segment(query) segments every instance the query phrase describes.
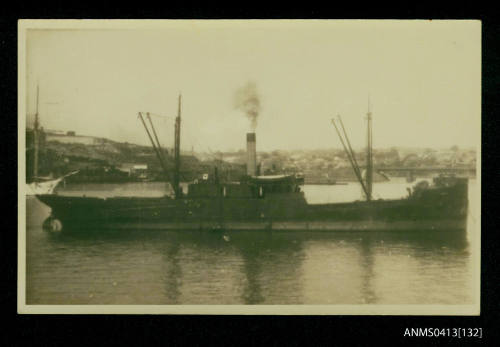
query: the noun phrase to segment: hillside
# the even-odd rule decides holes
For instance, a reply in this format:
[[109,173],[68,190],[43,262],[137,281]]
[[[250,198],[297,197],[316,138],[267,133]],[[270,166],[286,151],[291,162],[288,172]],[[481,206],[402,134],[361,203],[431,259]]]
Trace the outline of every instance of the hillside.
[[[126,143],[121,143],[101,138],[58,135],[41,139],[39,158],[39,175],[56,177],[75,170],[80,170],[85,177],[81,177],[82,181],[104,181],[106,176],[113,176],[112,180],[127,180],[128,174],[124,175],[125,168],[135,165],[147,165],[147,178],[155,180],[167,180],[152,147]],[[261,174],[268,175],[284,173],[303,173],[307,183],[326,183],[334,181],[356,181],[355,177],[345,151],[334,148],[317,150],[279,150],[256,153]],[[420,149],[404,148],[374,149],[374,162],[376,169],[398,176],[408,176],[408,169],[459,168],[474,171],[476,159],[475,149],[461,149],[454,146],[449,149]],[[188,181],[198,178],[205,173],[213,173],[215,166],[223,178],[236,181],[245,174],[246,160],[246,151],[242,149],[238,151],[210,153],[182,153],[181,158],[181,180]],[[33,144],[32,134],[27,131],[27,174],[28,182],[33,177]],[[170,176],[173,171],[173,157],[164,149],[167,170]],[[365,157],[360,149],[357,154],[359,166],[364,167]],[[83,137],[87,143],[78,143]],[[377,176],[375,180],[384,179]],[[62,142],[53,139],[61,138]]]
[[[92,181],[97,181],[105,176],[112,176],[113,180],[125,180],[127,176],[120,173],[126,165],[147,165],[148,177],[155,180],[162,180],[166,179],[157,157],[152,147],[126,143],[120,143],[105,139],[100,139],[96,144],[66,143],[55,141],[41,141],[39,153],[39,176],[50,176],[57,177],[76,170],[80,171],[80,176],[71,176],[76,180],[82,179]],[[181,180],[192,180],[208,172],[213,172],[215,166],[219,167],[219,171],[226,174],[230,172],[235,176],[244,174],[244,167],[237,164],[221,163],[220,161],[208,160],[201,161],[195,156],[182,154],[181,159]],[[33,155],[32,136],[27,136],[27,158],[26,172],[28,181],[32,180],[33,166]],[[174,168],[173,157],[164,149],[167,170],[171,174]]]

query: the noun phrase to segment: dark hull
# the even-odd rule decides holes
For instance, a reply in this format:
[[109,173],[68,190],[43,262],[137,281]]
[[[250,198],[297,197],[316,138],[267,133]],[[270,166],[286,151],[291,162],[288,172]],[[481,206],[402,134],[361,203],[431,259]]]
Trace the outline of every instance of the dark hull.
[[368,202],[335,203],[327,204],[307,204],[302,193],[282,194],[270,194],[264,198],[186,198],[175,200],[167,197],[161,198],[116,197],[107,199],[84,197],[69,197],[54,195],[41,195],[37,197],[52,209],[52,217],[60,220],[65,229],[133,229],[210,230],[217,229],[240,230],[382,230],[465,229],[467,217],[467,184],[426,190],[415,196],[399,200],[380,200]]

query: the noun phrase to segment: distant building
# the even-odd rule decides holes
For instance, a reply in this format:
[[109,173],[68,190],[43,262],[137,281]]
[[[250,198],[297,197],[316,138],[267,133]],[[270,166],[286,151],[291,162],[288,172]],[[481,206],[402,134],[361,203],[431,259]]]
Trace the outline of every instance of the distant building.
[[436,153],[436,158],[439,164],[442,165],[452,165],[456,162],[456,158],[457,156],[455,151],[440,151]]
[[333,159],[333,165],[335,168],[339,168],[350,167],[350,163],[346,160],[338,156],[335,156]]
[[104,139],[90,136],[86,136],[78,135],[73,131],[63,132],[64,131],[45,130],[45,142],[55,142],[76,144],[93,145],[98,145],[104,143],[105,141]]
[[223,160],[230,163],[245,163],[245,159],[244,155],[236,154],[229,154],[223,156]]
[[146,164],[127,163],[123,163],[118,169],[123,172],[124,172],[128,173],[129,177],[145,177],[147,173],[148,169],[148,165]]

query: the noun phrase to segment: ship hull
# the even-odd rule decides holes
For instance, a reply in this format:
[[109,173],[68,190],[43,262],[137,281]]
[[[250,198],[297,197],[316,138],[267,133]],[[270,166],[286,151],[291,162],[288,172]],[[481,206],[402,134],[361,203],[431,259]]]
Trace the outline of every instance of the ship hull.
[[458,186],[430,189],[417,196],[396,200],[359,201],[350,203],[308,204],[302,194],[276,194],[261,198],[199,198],[195,199],[147,198],[107,198],[73,197],[53,195],[42,195],[37,197],[51,208],[51,218],[60,221],[66,230],[120,230],[124,229],[141,230],[152,229],[175,230],[326,230],[330,231],[361,230],[414,230],[465,229],[467,222],[467,184]]

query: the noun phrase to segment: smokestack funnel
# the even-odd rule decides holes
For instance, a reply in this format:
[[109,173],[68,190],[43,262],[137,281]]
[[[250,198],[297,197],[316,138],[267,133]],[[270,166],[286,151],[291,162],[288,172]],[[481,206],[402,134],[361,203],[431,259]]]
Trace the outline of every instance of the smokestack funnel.
[[247,133],[247,175],[251,176],[255,176],[257,175],[256,154],[256,134],[254,133]]

